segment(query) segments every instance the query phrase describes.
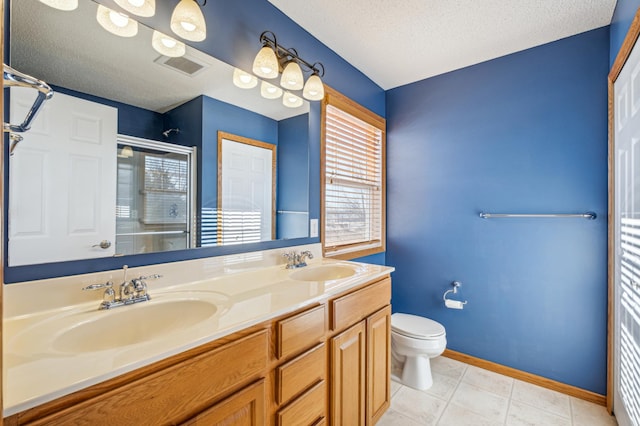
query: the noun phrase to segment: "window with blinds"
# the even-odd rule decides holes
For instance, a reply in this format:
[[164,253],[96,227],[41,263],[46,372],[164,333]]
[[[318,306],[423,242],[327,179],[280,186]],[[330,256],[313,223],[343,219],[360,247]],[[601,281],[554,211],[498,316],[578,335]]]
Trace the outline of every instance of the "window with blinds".
[[385,172],[384,168],[385,138],[385,120],[380,117],[336,93],[330,91],[323,105],[323,135],[323,226],[322,239],[325,256],[329,256],[347,259],[385,251]]

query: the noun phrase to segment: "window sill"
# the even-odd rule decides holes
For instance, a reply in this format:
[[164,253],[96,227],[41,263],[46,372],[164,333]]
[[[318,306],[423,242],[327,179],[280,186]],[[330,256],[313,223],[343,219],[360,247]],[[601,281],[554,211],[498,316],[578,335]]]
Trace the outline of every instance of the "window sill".
[[323,256],[329,258],[343,260],[351,260],[371,255],[385,252],[385,245],[379,245],[372,246],[370,245],[345,248],[337,250],[333,250],[327,251],[323,246]]

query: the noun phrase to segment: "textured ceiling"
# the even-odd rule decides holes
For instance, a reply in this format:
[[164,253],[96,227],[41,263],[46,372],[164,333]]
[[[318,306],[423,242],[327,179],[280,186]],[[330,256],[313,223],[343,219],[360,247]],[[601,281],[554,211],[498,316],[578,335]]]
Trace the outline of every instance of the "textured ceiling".
[[607,25],[611,22],[616,0],[315,0],[311,8],[308,2],[297,0],[268,0],[274,5],[318,39],[386,90],[570,36]]
[[11,9],[11,65],[18,70],[31,75],[48,83],[159,112],[164,112],[202,94],[258,113],[276,120],[280,120],[308,112],[309,104],[305,101],[303,107],[293,109],[284,107],[281,100],[268,100],[260,97],[259,86],[249,90],[239,89],[232,84],[233,67],[191,47],[187,47],[187,57],[206,66],[203,70],[191,76],[184,75],[157,62],[161,55],[151,48],[151,29],[140,24],[137,37],[123,38],[110,34],[98,25],[95,18],[97,6],[92,0],[80,0],[78,9],[72,12],[62,12],[51,8],[36,0],[14,0]]

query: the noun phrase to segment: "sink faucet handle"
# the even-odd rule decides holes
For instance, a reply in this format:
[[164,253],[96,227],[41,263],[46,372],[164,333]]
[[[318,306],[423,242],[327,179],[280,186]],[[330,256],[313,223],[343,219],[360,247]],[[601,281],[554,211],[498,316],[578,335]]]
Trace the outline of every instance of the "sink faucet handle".
[[96,284],[92,284],[82,288],[83,291],[92,290],[97,290],[107,288],[111,288],[114,284],[110,281],[109,281],[105,283]]
[[147,294],[147,284],[142,280],[146,279],[144,277],[140,277],[140,278],[132,280],[133,287],[135,292],[135,297],[148,297]]
[[314,257],[311,251],[307,250],[306,251],[302,251],[300,254],[301,259],[303,259],[306,257],[310,259],[313,259]]
[[287,252],[282,254],[283,257],[287,259],[286,269],[291,269],[295,268],[298,262],[298,255],[294,252],[296,251],[290,251],[292,252]]
[[103,301],[100,306],[107,309],[111,304],[115,302],[115,292],[113,288],[113,284],[112,281],[107,281],[109,282],[98,284],[92,284],[81,289],[84,290],[94,290],[105,289],[103,296]]
[[154,274],[146,276],[141,276],[137,279],[139,280],[154,279],[158,279],[163,277],[163,275],[157,274]]

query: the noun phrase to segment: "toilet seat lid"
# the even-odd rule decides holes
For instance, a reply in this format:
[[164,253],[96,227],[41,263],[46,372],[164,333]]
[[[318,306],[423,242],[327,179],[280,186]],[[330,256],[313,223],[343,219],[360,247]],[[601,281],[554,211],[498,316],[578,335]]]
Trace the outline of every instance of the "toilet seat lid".
[[391,330],[405,336],[421,339],[437,338],[445,335],[445,330],[444,326],[434,320],[414,315],[399,313],[394,313],[391,317]]

